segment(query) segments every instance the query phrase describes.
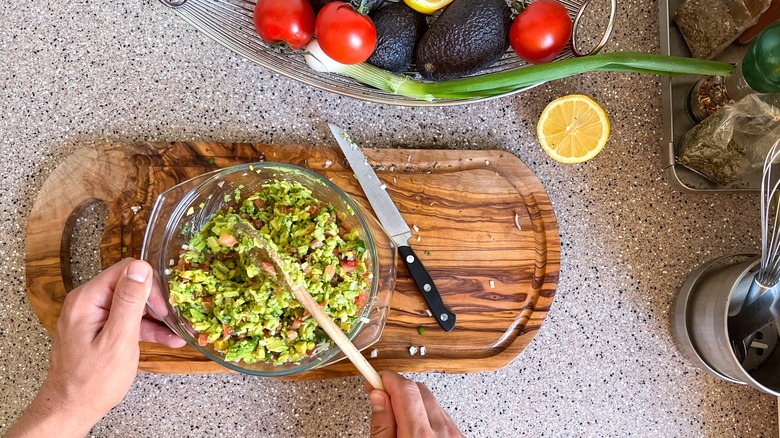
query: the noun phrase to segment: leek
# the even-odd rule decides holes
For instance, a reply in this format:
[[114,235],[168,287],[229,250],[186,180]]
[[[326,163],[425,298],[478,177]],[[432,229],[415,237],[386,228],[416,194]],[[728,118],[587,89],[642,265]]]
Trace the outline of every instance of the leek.
[[682,57],[634,52],[618,52],[561,60],[546,64],[535,65],[499,72],[436,82],[425,82],[416,80],[407,75],[397,75],[366,63],[350,65],[342,64],[330,58],[322,50],[315,39],[307,45],[304,57],[308,65],[317,72],[341,74],[378,89],[411,98],[429,101],[436,99],[464,99],[492,97],[553,80],[560,79],[591,71],[606,71],[640,73],[671,76],[680,75],[728,76],[735,71],[734,65],[727,63]]

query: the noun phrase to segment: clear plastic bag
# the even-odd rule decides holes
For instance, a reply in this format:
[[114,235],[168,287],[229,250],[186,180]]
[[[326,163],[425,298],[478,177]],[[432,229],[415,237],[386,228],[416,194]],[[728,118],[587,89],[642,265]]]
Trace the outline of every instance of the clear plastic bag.
[[677,149],[677,162],[723,185],[737,181],[753,168],[761,169],[767,152],[780,137],[780,109],[777,105],[780,95],[760,95],[752,94],[733,104],[724,106],[692,129],[685,135]]
[[704,59],[710,59],[718,55],[744,31],[756,23],[759,17],[770,5],[771,0],[685,0],[676,12],[675,21],[694,57]]

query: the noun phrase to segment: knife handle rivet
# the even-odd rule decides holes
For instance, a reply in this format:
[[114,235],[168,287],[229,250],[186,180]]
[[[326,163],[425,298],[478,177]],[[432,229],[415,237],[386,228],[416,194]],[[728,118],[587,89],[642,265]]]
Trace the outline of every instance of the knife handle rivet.
[[407,255],[406,260],[407,263],[413,263],[415,260],[414,256],[412,255]]
[[448,319],[448,315],[446,314],[441,314],[440,317],[441,321],[447,321]]
[[426,293],[427,292],[431,291],[431,285],[429,284],[424,284],[423,289]]

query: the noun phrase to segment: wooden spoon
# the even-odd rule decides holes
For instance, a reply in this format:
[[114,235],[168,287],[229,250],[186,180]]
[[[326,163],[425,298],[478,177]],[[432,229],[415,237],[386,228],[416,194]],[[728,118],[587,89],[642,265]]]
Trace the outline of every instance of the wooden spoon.
[[254,241],[255,246],[247,254],[257,266],[262,267],[264,262],[273,264],[276,274],[276,278],[282,286],[286,287],[301,304],[312,316],[320,326],[344,353],[371,385],[376,389],[384,390],[381,377],[344,333],[314,300],[305,286],[302,282],[295,283],[283,267],[283,262],[279,254],[271,245],[255,228],[248,224],[241,222],[236,224],[234,229]]

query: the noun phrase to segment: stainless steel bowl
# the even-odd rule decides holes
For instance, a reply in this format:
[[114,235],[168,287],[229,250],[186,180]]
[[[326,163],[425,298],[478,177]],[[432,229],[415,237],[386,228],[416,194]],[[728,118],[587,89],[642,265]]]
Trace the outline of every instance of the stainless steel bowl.
[[[477,102],[518,93],[531,87],[514,90],[501,95],[487,98],[459,99],[435,99],[431,101],[419,100],[376,89],[359,83],[350,78],[334,74],[320,73],[313,70],[305,63],[302,56],[292,56],[271,50],[258,36],[253,22],[254,0],[159,0],[180,17],[210,38],[239,55],[274,71],[309,85],[346,96],[373,102],[404,106],[443,106]],[[578,37],[584,14],[592,0],[559,0],[566,8],[574,21],[573,39],[575,48],[568,46],[557,59],[562,59],[593,54],[599,51],[608,41],[613,29],[616,10],[616,0],[609,0],[609,17],[603,33],[599,35],[592,49],[581,48]],[[527,63],[515,55],[510,48],[499,62],[478,74],[490,73],[526,67]]]

